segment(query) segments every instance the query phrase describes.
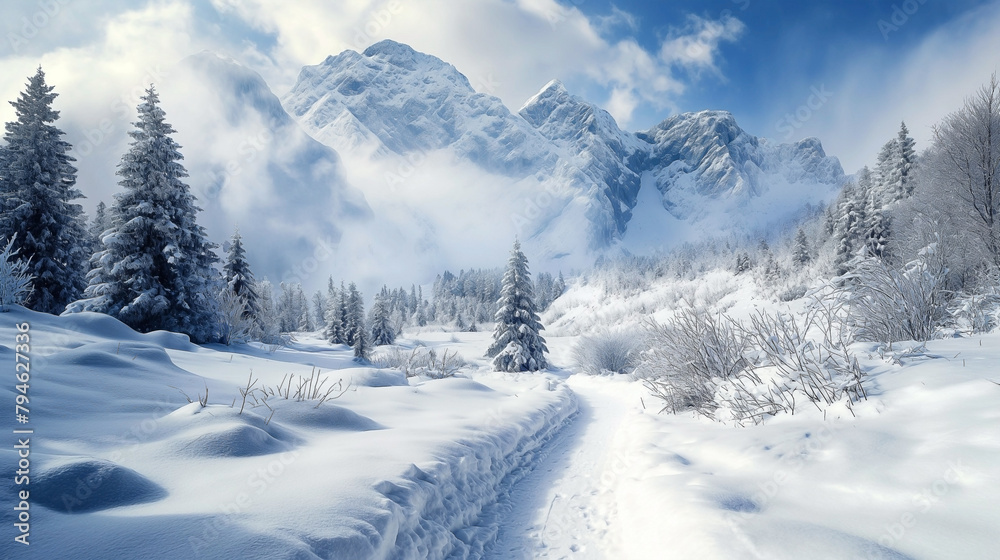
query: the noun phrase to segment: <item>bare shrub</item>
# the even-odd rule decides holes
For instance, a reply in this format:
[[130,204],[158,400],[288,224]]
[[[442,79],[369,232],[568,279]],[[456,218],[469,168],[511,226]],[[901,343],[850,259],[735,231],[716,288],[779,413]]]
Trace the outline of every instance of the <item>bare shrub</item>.
[[811,403],[821,410],[840,401],[850,409],[853,402],[868,397],[864,387],[865,375],[849,348],[852,338],[846,324],[845,300],[828,286],[811,294],[807,313],[799,316],[759,311],[743,324],[724,316],[686,310],[666,324],[650,323],[650,340],[654,348],[645,353],[637,372],[651,392],[665,403],[663,409],[676,413],[688,409],[716,420],[758,424],[768,417],[781,413],[794,414],[801,403]]
[[267,401],[271,399],[293,400],[297,402],[315,402],[314,408],[318,408],[326,402],[340,398],[350,389],[350,383],[345,387],[342,377],[331,384],[329,375],[322,375],[321,370],[314,367],[309,376],[299,375],[297,382],[295,374],[286,374],[277,387],[255,386],[258,380],[254,379],[251,371],[246,387],[239,388],[242,399],[240,415],[248,403],[251,408],[265,407],[270,411],[266,423],[273,417],[274,410]]
[[[748,341],[757,353],[752,373],[738,380],[745,386],[738,388],[749,398],[733,401],[739,411],[754,414],[795,413],[797,394],[823,411],[823,406],[845,401],[849,409],[851,403],[868,398],[863,385],[865,375],[849,348],[850,339],[825,335],[838,329],[829,325],[833,317],[823,312],[813,311],[800,318],[786,314],[757,311],[743,328]],[[757,423],[757,417],[741,413],[736,419],[740,420],[748,418]],[[748,390],[747,386],[764,387],[766,392]]]
[[459,353],[446,350],[440,355],[433,349],[423,350],[420,346],[408,351],[398,346],[392,346],[387,349],[377,353],[372,357],[371,362],[375,367],[382,369],[397,369],[403,372],[407,377],[422,376],[437,379],[452,377],[469,364]]
[[711,314],[705,311],[687,308],[665,323],[647,322],[647,332],[651,349],[644,353],[636,374],[654,395],[664,401],[663,411],[678,412],[692,407],[700,413],[710,416],[716,407],[715,392],[717,381],[735,376],[749,365],[744,356],[746,340],[742,332],[727,316]]
[[861,261],[847,278],[851,299],[851,319],[859,340],[886,343],[904,340],[925,341],[932,338],[937,328],[943,324],[947,316],[948,293],[945,289],[946,270],[934,256],[934,247],[925,248],[919,259],[910,263],[902,270],[897,270],[876,259],[868,259]]
[[779,301],[788,302],[799,299],[805,296],[808,290],[805,286],[797,285],[788,288],[780,293],[778,296]]
[[573,356],[576,363],[586,374],[597,375],[608,373],[621,374],[630,374],[634,372],[639,362],[641,353],[644,349],[644,336],[639,332],[623,330],[614,331],[610,330],[604,330],[595,334],[582,336],[574,347]]
[[992,293],[984,294],[962,294],[953,299],[949,306],[950,324],[959,331],[971,334],[989,332],[996,328],[1000,314],[1000,295]]

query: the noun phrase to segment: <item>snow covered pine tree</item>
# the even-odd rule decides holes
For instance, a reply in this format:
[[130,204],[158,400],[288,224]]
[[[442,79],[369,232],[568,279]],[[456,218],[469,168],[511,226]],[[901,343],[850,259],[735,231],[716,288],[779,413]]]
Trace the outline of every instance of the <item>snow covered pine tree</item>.
[[34,278],[34,290],[27,303],[33,310],[58,314],[71,302],[79,297],[85,286],[86,263],[91,249],[81,206],[73,201],[84,197],[75,187],[76,169],[70,164],[75,159],[68,155],[71,146],[61,138],[64,133],[52,124],[59,118],[59,112],[52,109],[51,104],[57,96],[45,82],[45,73],[39,68],[17,100],[12,103],[17,119],[6,124],[5,145],[0,155],[0,236],[9,240],[16,236],[19,252],[29,262],[29,272]]
[[371,320],[371,343],[376,346],[389,345],[394,344],[396,331],[390,319],[389,301],[390,295],[387,287],[383,286],[380,292],[376,295],[372,309]]
[[245,299],[246,303],[246,310],[245,315],[256,321],[259,309],[258,304],[258,297],[255,287],[256,282],[245,253],[238,228],[232,236],[223,268],[225,285],[232,293]]
[[501,293],[498,303],[499,308],[495,315],[496,326],[493,337],[493,343],[488,350],[486,355],[493,358],[493,365],[496,370],[509,372],[538,371],[547,367],[544,354],[548,351],[543,337],[539,334],[543,327],[536,312],[527,258],[521,251],[519,241],[515,241],[502,282]]
[[219,276],[213,266],[218,260],[204,230],[196,221],[197,204],[182,178],[187,176],[178,144],[169,136],[176,131],[167,123],[154,88],[150,87],[141,99],[129,149],[118,164],[119,185],[126,190],[114,196],[111,227],[104,238],[104,249],[93,257],[95,268],[89,273],[85,299],[71,305],[71,311],[94,311],[112,315],[140,332],[162,329],[188,334],[194,342],[204,342],[213,338],[216,322],[216,307],[213,295],[218,292]]

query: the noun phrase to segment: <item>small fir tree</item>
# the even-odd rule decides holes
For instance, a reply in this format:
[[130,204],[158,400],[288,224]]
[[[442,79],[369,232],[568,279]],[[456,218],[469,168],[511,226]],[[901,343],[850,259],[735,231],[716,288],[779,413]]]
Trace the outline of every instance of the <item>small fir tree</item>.
[[801,228],[799,228],[796,234],[794,251],[793,252],[793,262],[802,267],[811,261],[811,256],[807,237],[805,231]]
[[544,354],[548,351],[544,339],[539,333],[543,328],[536,312],[527,258],[521,251],[519,242],[515,241],[502,282],[498,308],[495,317],[496,325],[493,337],[493,342],[486,355],[493,358],[493,365],[496,370],[511,372],[540,370],[547,368]]
[[373,304],[371,323],[371,344],[377,346],[394,344],[396,335],[396,331],[393,327],[390,316],[389,305],[389,294],[387,289],[384,285],[382,289],[376,297]]
[[223,278],[227,287],[233,294],[242,298],[246,305],[245,316],[255,321],[259,311],[258,302],[258,296],[255,290],[256,282],[245,253],[240,234],[236,228],[230,242],[225,262],[223,266]]

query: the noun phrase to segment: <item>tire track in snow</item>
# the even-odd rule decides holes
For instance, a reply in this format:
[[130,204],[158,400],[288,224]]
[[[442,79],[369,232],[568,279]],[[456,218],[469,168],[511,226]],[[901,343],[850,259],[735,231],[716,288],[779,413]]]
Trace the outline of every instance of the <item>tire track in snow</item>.
[[511,560],[525,558],[561,559],[566,558],[590,560],[619,558],[618,549],[617,510],[608,485],[614,481],[607,476],[613,471],[612,443],[628,407],[617,394],[602,392],[600,385],[580,376],[574,376],[566,381],[576,395],[579,409],[574,421],[549,443],[549,451],[533,466],[533,470],[513,487],[505,499],[503,519],[496,542],[487,550],[486,559]]

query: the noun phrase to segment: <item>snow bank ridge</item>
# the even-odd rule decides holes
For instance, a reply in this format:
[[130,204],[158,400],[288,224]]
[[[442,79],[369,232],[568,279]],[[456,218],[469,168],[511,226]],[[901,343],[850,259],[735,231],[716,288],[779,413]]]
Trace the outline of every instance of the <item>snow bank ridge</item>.
[[503,508],[503,497],[536,463],[545,446],[577,413],[577,402],[573,392],[560,384],[555,390],[560,397],[551,404],[512,422],[500,409],[491,414],[488,430],[450,446],[438,463],[420,466],[413,465],[399,479],[382,481],[376,485],[376,490],[384,495],[391,515],[383,527],[382,544],[368,557],[374,559],[411,560],[482,558],[485,549],[496,537]]

